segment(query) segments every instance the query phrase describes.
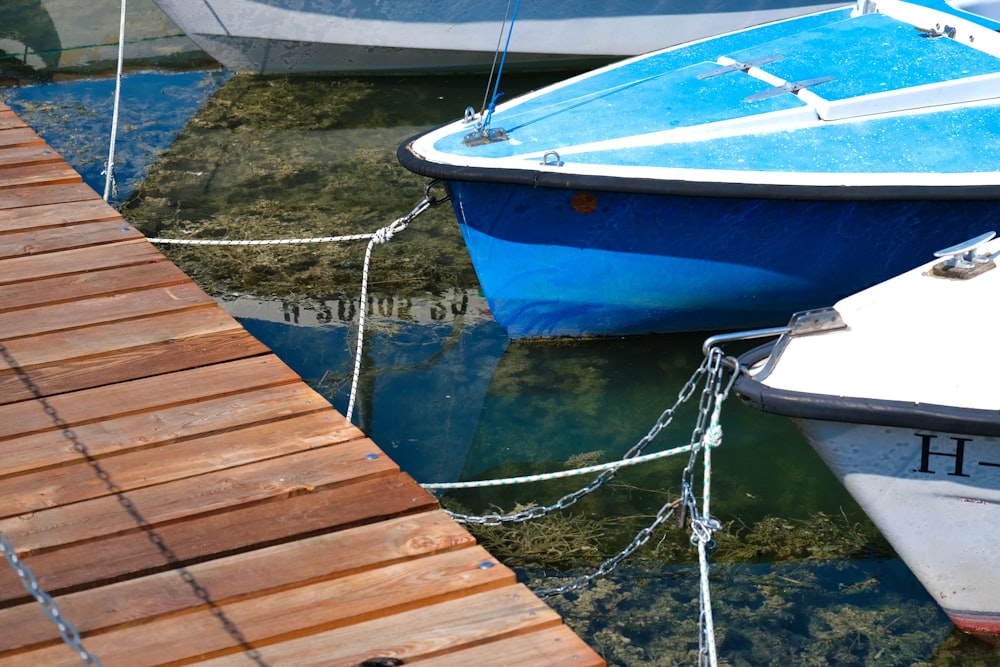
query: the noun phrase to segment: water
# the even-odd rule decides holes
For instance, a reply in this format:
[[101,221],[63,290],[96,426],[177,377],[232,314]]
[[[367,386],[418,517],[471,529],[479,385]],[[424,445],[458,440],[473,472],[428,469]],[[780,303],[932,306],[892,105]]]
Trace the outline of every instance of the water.
[[[568,462],[603,461],[619,456],[644,435],[701,361],[701,335],[655,336],[623,340],[510,343],[490,317],[449,208],[434,208],[375,253],[365,351],[355,422],[419,482],[479,479],[562,469]],[[179,69],[162,65],[127,75],[116,173],[124,215],[151,235],[244,238],[310,236],[373,231],[406,212],[422,197],[424,182],[396,166],[394,148],[409,135],[458,115],[482,99],[486,77],[253,79],[208,68]],[[720,655],[726,664],[986,665],[996,663],[996,651],[958,634],[901,562],[890,555],[856,506],[788,421],[754,412],[731,399],[723,412],[724,441],[714,460],[713,510],[726,527],[713,558],[712,588]],[[165,247],[165,252],[340,410],[346,411],[355,344],[362,244],[339,247],[189,249]],[[553,606],[614,666],[694,664],[697,647],[697,573],[685,534],[669,527],[608,578],[583,591],[552,599]],[[556,519],[535,535],[528,529],[483,537],[534,586],[546,586],[593,567],[594,557],[617,550],[677,492],[684,460],[672,459],[627,469],[610,485],[581,502],[569,519]],[[102,192],[113,82],[105,75],[41,77],[57,83],[30,83],[23,70],[0,95]],[[510,488],[451,493],[444,500],[475,511],[512,510],[519,504],[548,504],[590,478]],[[687,442],[696,412],[689,405],[651,447],[662,449]],[[509,96],[567,74],[507,77]],[[559,560],[546,554],[555,543],[564,552]],[[555,579],[537,581],[543,570]]]

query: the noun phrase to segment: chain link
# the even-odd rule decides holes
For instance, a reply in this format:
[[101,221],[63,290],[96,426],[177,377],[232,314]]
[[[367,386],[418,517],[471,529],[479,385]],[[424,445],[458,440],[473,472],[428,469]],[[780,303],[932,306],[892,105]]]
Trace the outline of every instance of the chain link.
[[[711,353],[680,392],[678,403],[663,413],[674,412],[680,404],[691,398],[702,377],[707,375],[699,402],[699,410],[692,436],[692,447],[688,463],[682,474],[682,496],[662,506],[651,524],[641,530],[623,550],[604,561],[594,572],[580,576],[564,586],[534,591],[541,597],[549,597],[581,589],[594,580],[610,573],[622,562],[648,541],[657,529],[680,509],[681,524],[685,515],[691,516],[692,543],[698,547],[702,564],[702,581],[701,642],[712,646],[712,651],[704,650],[703,654],[714,653],[714,642],[707,585],[707,553],[714,545],[712,534],[721,528],[721,523],[703,514],[698,507],[693,490],[693,473],[699,454],[721,444],[721,428],[718,423],[722,403],[728,395],[738,373],[738,366],[730,365],[736,370],[728,382],[723,386],[725,359],[717,349]],[[711,468],[706,468],[706,485],[709,478]],[[650,432],[657,431],[661,418]]]
[[659,526],[669,519],[683,503],[683,499],[677,499],[662,506],[651,524],[639,531],[630,543],[623,550],[602,562],[598,568],[591,573],[579,576],[569,583],[555,588],[535,590],[535,594],[542,598],[546,598],[580,589],[588,585],[594,580],[609,574],[622,562],[647,542]]
[[[604,471],[584,487],[565,495],[550,506],[537,506],[509,514],[468,515],[452,511],[448,512],[457,522],[474,525],[496,526],[508,523],[519,523],[543,517],[550,513],[568,508],[612,479],[617,473],[619,468],[615,467]],[[654,440],[662,431],[672,423],[678,409],[692,397],[709,368],[710,361],[707,357],[681,389],[674,404],[662,412],[648,432],[626,452],[622,459],[626,460],[640,455],[648,444]],[[703,424],[706,419],[700,414],[697,424]],[[692,439],[693,444],[698,439]]]
[[[114,496],[122,507],[145,533],[148,540],[157,547],[167,563],[178,566],[177,572],[181,578],[204,603],[238,645],[244,648],[245,655],[252,661],[261,666],[266,665],[258,651],[252,647],[232,620],[227,617],[222,609],[211,597],[208,591],[186,567],[179,567],[180,560],[116,482],[90,451],[30,377],[21,367],[4,344],[0,343],[0,355],[8,367],[13,369],[23,385],[33,395],[55,427],[60,430],[62,436],[92,469],[94,475],[104,483],[108,492]],[[40,586],[31,571],[21,565],[26,576],[30,577],[26,586],[41,604],[45,613],[49,615],[47,599],[56,612],[57,626],[62,634],[64,625],[69,635],[63,635],[64,640],[73,648],[79,651],[84,665],[101,665],[100,661],[79,646],[79,635],[58,613],[53,600]],[[21,562],[7,542],[3,549],[5,559],[12,564]],[[20,576],[23,570],[14,565],[15,570]]]
[[4,534],[0,533],[0,553],[16,573],[25,589],[36,599],[45,615],[56,625],[64,642],[80,656],[83,665],[92,665],[96,667],[102,667],[99,659],[84,648],[79,632],[71,623],[64,619],[54,599],[42,589],[34,574],[18,557],[15,550]]

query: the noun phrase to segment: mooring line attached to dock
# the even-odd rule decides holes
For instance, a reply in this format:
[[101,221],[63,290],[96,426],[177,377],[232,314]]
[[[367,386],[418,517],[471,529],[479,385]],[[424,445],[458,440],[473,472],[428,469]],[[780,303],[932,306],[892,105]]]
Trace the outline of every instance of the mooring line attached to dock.
[[358,335],[348,407],[345,414],[348,421],[352,422],[353,414],[358,390],[368,304],[367,295],[372,252],[375,245],[387,243],[398,233],[406,229],[413,220],[428,209],[448,201],[448,196],[441,198],[436,197],[430,192],[440,181],[432,181],[425,186],[425,196],[409,213],[398,218],[388,225],[370,233],[324,237],[311,237],[287,239],[244,240],[210,239],[184,239],[147,237],[148,242],[159,244],[214,246],[265,246],[341,242],[368,240],[363,266],[359,313]]

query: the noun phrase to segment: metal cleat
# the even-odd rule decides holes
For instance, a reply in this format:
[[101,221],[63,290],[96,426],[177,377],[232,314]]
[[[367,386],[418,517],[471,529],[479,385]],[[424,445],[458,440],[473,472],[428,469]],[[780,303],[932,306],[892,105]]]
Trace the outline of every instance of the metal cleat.
[[933,256],[945,259],[932,267],[931,273],[937,276],[960,279],[969,279],[996,267],[993,257],[990,253],[980,251],[981,247],[990,241],[996,236],[996,232],[990,231],[977,237],[942,250],[935,252]]

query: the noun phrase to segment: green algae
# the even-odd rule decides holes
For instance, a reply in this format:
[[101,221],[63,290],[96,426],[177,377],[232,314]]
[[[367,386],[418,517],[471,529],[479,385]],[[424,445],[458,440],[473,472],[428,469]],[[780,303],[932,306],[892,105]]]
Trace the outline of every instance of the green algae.
[[[908,573],[895,559],[882,562],[838,560],[781,564],[714,564],[711,571],[712,604],[719,665],[925,665],[950,664],[944,657],[921,663],[949,635],[942,623],[942,614],[932,600],[893,589],[892,580]],[[606,659],[610,666],[641,665],[661,666],[698,664],[699,613],[697,568],[664,567],[660,568],[626,569],[580,592],[548,600],[565,618],[567,623]],[[551,579],[537,580],[528,575],[528,585],[551,585]],[[872,578],[872,569],[881,576]],[[991,649],[982,653],[996,655]]]
[[[370,81],[324,77],[260,77],[235,75],[200,108],[123,209],[124,215],[149,237],[244,240],[304,238],[370,234],[410,212],[423,197],[427,180],[401,168],[394,157],[397,146],[410,136],[443,120],[441,114],[461,112],[458,104],[452,112],[432,103],[432,88],[376,86]],[[282,246],[220,247],[162,246],[167,256],[213,294],[248,293],[265,297],[298,298],[353,298],[359,291],[367,240],[347,242]],[[403,296],[478,285],[449,205],[429,209],[390,242],[375,249],[369,284],[374,294]]]

